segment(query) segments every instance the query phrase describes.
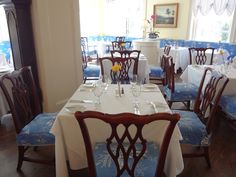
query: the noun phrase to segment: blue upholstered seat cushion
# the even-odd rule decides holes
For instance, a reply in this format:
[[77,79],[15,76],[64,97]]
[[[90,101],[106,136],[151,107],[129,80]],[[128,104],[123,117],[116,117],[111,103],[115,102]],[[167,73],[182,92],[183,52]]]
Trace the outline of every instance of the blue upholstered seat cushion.
[[50,130],[53,124],[56,117],[56,113],[44,113],[37,115],[32,121],[25,126],[17,136],[16,140],[18,145],[29,146],[37,146],[52,145],[55,143],[55,139],[53,134],[50,133]]
[[163,77],[163,73],[164,75],[163,70],[160,66],[150,66],[150,70],[149,77],[159,77],[159,78]]
[[198,87],[196,85],[189,83],[175,83],[175,90],[173,94],[170,89],[166,86],[164,88],[164,93],[166,96],[167,100],[174,101],[179,101],[192,100],[196,99],[197,94],[198,90]]
[[[116,177],[116,168],[115,164],[112,159],[107,150],[106,143],[96,143],[94,150],[94,154],[96,166],[97,176],[100,177]],[[154,177],[156,169],[157,161],[159,154],[159,150],[155,143],[149,142],[151,143],[147,143],[147,148],[145,153],[141,159],[139,161],[135,169],[135,177]],[[125,170],[122,176],[123,177],[129,177],[128,173]],[[140,149],[141,151],[141,144],[136,144],[136,150]],[[123,164],[123,159],[122,156],[119,160],[119,164]],[[129,162],[132,162],[132,153],[129,157]],[[112,148],[113,152],[117,144],[115,144]],[[128,164],[131,165],[131,163]]]
[[225,113],[229,115],[229,118],[233,119],[231,120],[236,120],[236,95],[225,95],[221,97],[220,101],[220,105],[222,109]]
[[85,78],[86,77],[99,77],[100,73],[100,66],[94,65],[87,65],[88,66],[84,69],[83,73]]
[[173,113],[177,113],[180,114],[180,118],[181,117],[177,124],[179,128],[183,138],[183,140],[181,140],[181,143],[186,144],[190,144],[196,146],[207,146],[210,144],[211,136],[207,134],[206,128],[205,126],[194,112],[190,111],[176,110],[172,110]]

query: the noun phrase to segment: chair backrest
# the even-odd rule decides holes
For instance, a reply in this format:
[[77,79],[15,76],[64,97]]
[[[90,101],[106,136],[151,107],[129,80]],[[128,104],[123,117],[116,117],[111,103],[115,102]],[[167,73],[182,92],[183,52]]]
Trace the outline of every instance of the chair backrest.
[[27,124],[37,115],[42,112],[42,109],[38,93],[33,77],[31,70],[32,69],[28,66],[4,75],[0,78],[0,85],[2,89],[10,108],[10,109],[13,119],[15,127],[17,133],[19,133],[23,127]]
[[[75,116],[79,123],[83,137],[86,148],[86,152],[88,161],[89,175],[91,177],[96,177],[96,171],[94,159],[93,154],[92,144],[89,133],[88,128],[86,124],[86,119],[93,119],[100,120],[110,125],[111,129],[111,134],[106,136],[109,137],[106,139],[107,149],[110,155],[116,166],[117,171],[115,176],[120,177],[125,171],[130,175],[128,176],[134,177],[135,168],[139,160],[141,159],[145,152],[147,147],[147,141],[142,134],[142,130],[144,126],[155,121],[159,121],[164,120],[168,122],[162,141],[160,145],[160,152],[156,169],[156,177],[161,177],[163,174],[163,170],[165,162],[167,151],[172,134],[176,124],[179,119],[180,118],[178,114],[158,113],[151,115],[136,115],[131,113],[111,114],[105,114],[97,112],[91,111],[86,111],[84,112],[76,112]],[[141,151],[137,151],[135,144],[140,141],[142,145]],[[121,135],[118,132],[118,126],[123,125],[125,129]],[[115,150],[111,150],[111,144],[117,143]],[[123,155],[123,163],[118,163],[118,161]],[[130,163],[128,159],[131,155],[133,157],[133,161]],[[133,131],[134,135],[132,133],[131,126],[135,126],[135,131]],[[126,149],[124,146],[124,142],[125,144],[127,140],[128,146]]]
[[165,74],[164,78],[165,82],[164,80],[165,86],[166,86],[170,89],[172,93],[175,91],[175,71],[174,66],[175,64],[173,62],[173,58],[172,56],[168,56],[164,54],[162,57],[164,70],[164,76]]
[[139,58],[141,51],[139,50],[112,50],[111,53],[112,58],[118,57],[125,58],[133,57],[134,58],[139,59]]
[[[213,64],[214,50],[216,49],[212,48],[197,48],[191,47],[193,48],[189,48],[189,52],[190,64],[196,64],[201,65],[208,64],[212,65]],[[207,62],[208,61],[210,62]]]
[[165,55],[169,55],[171,48],[171,46],[169,45],[165,45],[164,49],[164,53]]
[[[137,74],[138,66],[138,61],[137,59],[132,57],[124,58],[119,57],[115,58],[109,57],[102,57],[104,58],[99,58],[101,69],[102,76],[103,75],[110,75],[112,82],[112,83],[116,83],[118,79],[122,83],[128,83],[130,79],[129,74],[133,74],[131,75]],[[114,75],[111,69],[111,67],[115,65],[116,64],[117,64],[121,66],[121,68],[117,73],[116,78]],[[106,67],[109,66],[108,68]],[[106,65],[105,63],[106,61]]]
[[125,40],[125,36],[117,36],[115,39],[115,41],[120,41],[124,42]]
[[208,133],[210,133],[214,124],[214,119],[218,106],[221,96],[229,80],[226,76],[216,71],[211,68],[206,68],[202,77],[202,78],[198,91],[197,97],[194,106],[194,111],[198,116],[201,120],[201,121],[205,123],[207,128]]
[[132,44],[132,42],[130,41],[112,41],[112,49],[115,50],[126,50],[131,48]]
[[88,41],[87,37],[81,37],[81,47],[82,61],[82,65],[83,69],[87,67],[88,57]]

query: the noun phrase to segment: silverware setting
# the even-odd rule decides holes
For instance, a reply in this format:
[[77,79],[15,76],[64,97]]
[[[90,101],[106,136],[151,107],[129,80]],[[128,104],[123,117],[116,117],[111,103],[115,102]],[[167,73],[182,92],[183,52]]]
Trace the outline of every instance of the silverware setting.
[[68,102],[73,103],[96,103],[92,100],[71,100]]

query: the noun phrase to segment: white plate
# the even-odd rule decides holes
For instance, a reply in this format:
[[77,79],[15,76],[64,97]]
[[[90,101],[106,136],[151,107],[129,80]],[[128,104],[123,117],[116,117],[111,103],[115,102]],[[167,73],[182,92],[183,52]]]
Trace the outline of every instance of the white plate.
[[84,86],[82,87],[90,88],[94,88],[94,83],[87,83],[82,85]]
[[151,89],[157,88],[157,85],[153,84],[144,84],[144,88]]
[[82,112],[86,110],[86,108],[84,106],[80,105],[73,105],[65,107],[65,110],[70,113],[75,113],[77,111],[81,111]]

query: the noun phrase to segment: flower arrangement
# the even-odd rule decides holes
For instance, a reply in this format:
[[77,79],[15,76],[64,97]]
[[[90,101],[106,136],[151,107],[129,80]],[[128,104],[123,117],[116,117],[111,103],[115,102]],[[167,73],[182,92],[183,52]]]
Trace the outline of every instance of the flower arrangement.
[[111,74],[112,80],[117,81],[118,79],[118,75],[117,74],[121,69],[121,65],[120,65],[116,63],[116,64],[113,65],[111,69],[112,74],[111,72]]
[[116,64],[113,65],[111,69],[112,74],[111,75],[113,81],[117,82],[118,86],[118,93],[121,98],[121,94],[120,83],[118,73],[121,69],[121,65],[120,65],[116,63]]
[[148,35],[149,33],[149,38],[155,38],[159,37],[159,32],[158,31],[154,31],[154,27],[153,29],[154,25],[155,24],[153,24],[157,17],[157,16],[153,14],[154,15],[151,15],[150,19],[147,20],[147,22],[149,25],[149,30]]

